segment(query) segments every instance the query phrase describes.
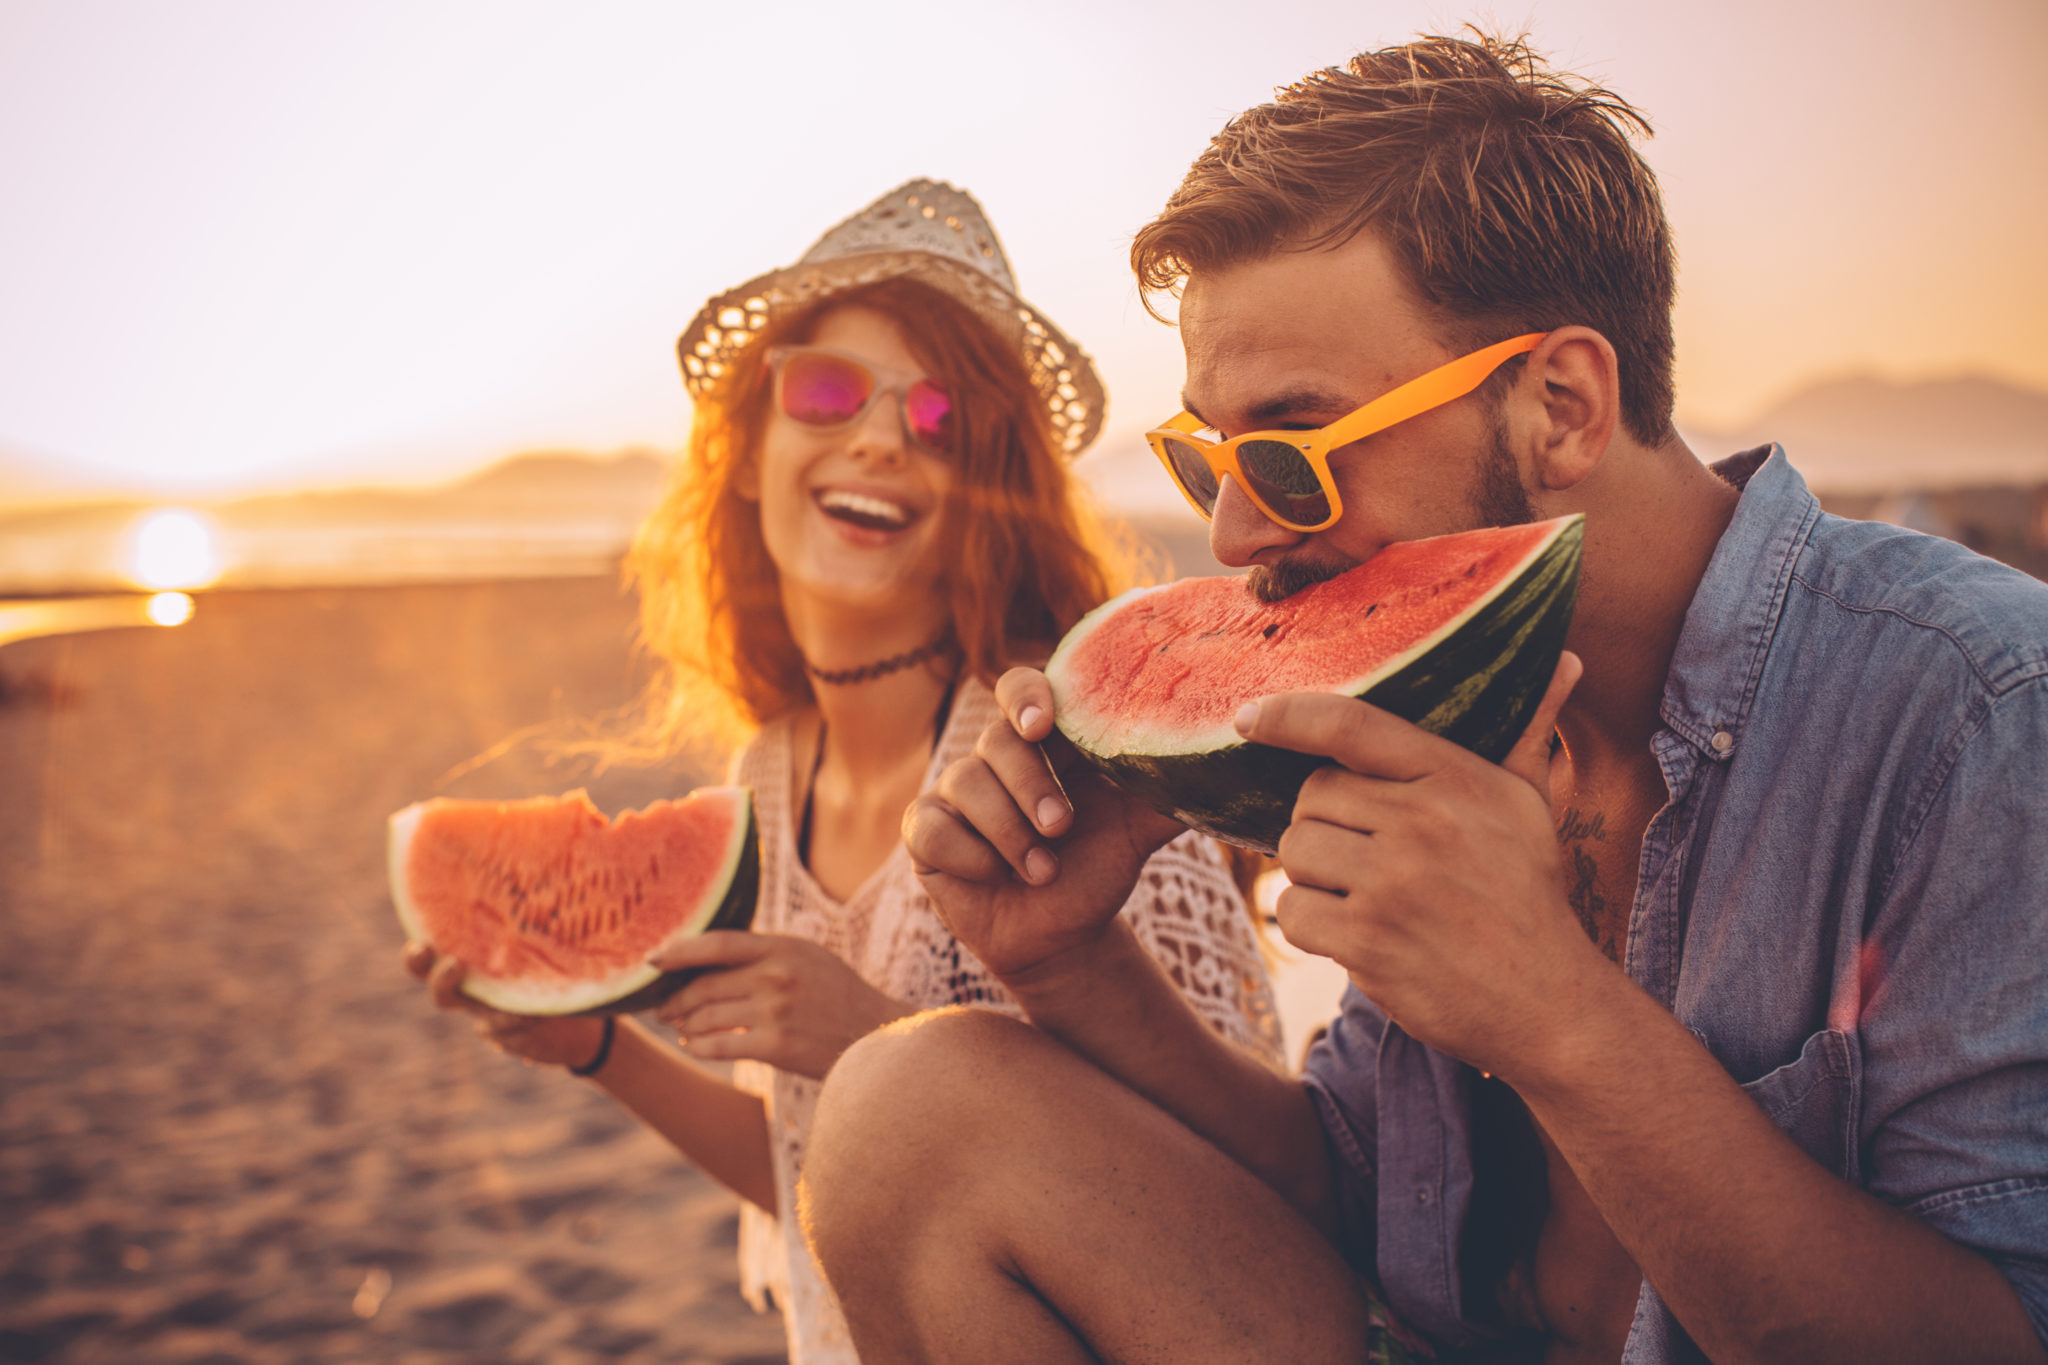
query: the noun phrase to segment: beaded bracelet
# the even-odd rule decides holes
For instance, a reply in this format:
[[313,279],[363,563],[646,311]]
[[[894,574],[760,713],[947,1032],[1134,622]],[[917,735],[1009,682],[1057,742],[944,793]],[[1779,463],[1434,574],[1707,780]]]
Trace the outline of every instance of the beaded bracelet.
[[593,1058],[587,1064],[567,1067],[571,1075],[586,1078],[592,1077],[602,1069],[608,1060],[616,1032],[616,1016],[605,1015],[600,1045]]

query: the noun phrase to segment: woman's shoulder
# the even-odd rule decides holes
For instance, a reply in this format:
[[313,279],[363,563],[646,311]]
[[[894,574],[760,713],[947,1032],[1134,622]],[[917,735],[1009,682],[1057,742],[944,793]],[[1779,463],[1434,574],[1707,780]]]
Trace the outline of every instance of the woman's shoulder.
[[785,761],[794,740],[810,732],[803,727],[816,725],[814,708],[802,708],[770,718],[741,743],[728,762],[726,777],[729,784],[756,785],[762,773],[771,765]]

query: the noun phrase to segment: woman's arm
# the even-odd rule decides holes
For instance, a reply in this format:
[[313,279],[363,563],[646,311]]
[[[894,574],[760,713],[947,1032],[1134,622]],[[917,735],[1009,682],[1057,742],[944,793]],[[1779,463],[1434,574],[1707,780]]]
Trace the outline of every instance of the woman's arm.
[[[763,1101],[716,1077],[660,1043],[636,1020],[619,1019],[613,1045],[591,1078],[686,1157],[738,1194],[774,1214],[776,1201]],[[585,1017],[538,1018],[514,1015],[486,1007],[460,993],[463,965],[453,958],[440,958],[424,943],[407,944],[403,959],[406,970],[426,983],[435,1005],[445,1010],[465,1012],[475,1019],[479,1033],[501,1051],[536,1065],[586,1067],[597,1057],[603,1033],[602,1020]]]
[[592,1080],[709,1175],[771,1214],[778,1211],[763,1100],[714,1076],[664,1044],[635,1019],[620,1019],[612,1053]]

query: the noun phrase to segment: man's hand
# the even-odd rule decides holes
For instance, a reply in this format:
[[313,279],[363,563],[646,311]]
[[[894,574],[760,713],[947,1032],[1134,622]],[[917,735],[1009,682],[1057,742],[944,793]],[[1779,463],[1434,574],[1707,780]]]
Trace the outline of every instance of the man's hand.
[[954,764],[906,811],[902,833],[918,874],[947,928],[999,977],[1009,982],[1099,938],[1128,898],[1146,859],[1184,827],[1120,793],[1085,764],[1053,727],[1051,686],[1039,671],[1015,668],[999,679],[995,694],[1004,717],[984,730],[973,755]]
[[655,1010],[657,1017],[678,1030],[686,1053],[705,1060],[757,1059],[798,1075],[821,1079],[845,1049],[872,1030],[913,1011],[868,984],[852,967],[820,944],[796,937],[723,930],[692,937],[650,956],[650,964],[665,971],[716,967],[686,985]]
[[1563,993],[1557,983],[1611,967],[1585,937],[1565,898],[1560,856],[1547,798],[1549,740],[1557,716],[1582,670],[1578,657],[1566,653],[1535,716],[1510,756],[1497,766],[1364,702],[1323,693],[1292,693],[1266,699],[1239,729],[1250,740],[1337,760],[1308,778],[1278,854],[1290,882],[1276,905],[1280,926],[1291,944],[1343,964],[1358,987],[1416,1039],[1480,1068],[1512,1077],[1517,1045]]

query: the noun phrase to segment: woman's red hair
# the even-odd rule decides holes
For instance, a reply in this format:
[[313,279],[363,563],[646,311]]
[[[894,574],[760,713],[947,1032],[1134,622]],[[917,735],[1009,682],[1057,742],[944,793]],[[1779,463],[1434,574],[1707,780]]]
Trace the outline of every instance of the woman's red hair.
[[766,424],[770,394],[765,355],[772,345],[806,339],[826,311],[857,305],[894,320],[919,363],[954,397],[961,449],[939,536],[953,627],[967,673],[989,683],[1014,663],[1045,651],[1084,613],[1124,586],[1133,573],[1130,557],[1088,511],[1052,440],[1044,400],[1030,381],[1018,345],[1000,338],[967,307],[931,285],[901,277],[845,291],[771,323],[737,357],[720,401],[699,403],[685,455],[660,504],[638,531],[627,561],[628,578],[640,595],[639,640],[662,667],[649,692],[641,744],[662,752],[700,746],[730,749],[764,722],[813,701],[812,689],[783,616],[776,571],[761,536],[758,505],[740,497],[735,476],[751,462]]

